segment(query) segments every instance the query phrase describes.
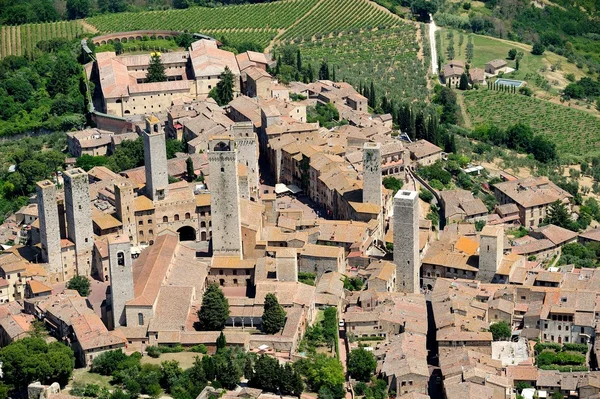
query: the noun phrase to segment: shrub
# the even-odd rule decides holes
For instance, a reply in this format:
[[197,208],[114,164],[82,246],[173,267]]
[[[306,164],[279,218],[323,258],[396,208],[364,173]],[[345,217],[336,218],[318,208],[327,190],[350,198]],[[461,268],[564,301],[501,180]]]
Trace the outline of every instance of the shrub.
[[208,351],[206,346],[202,344],[198,344],[200,345],[196,345],[190,348],[190,352],[200,353],[202,354],[206,354]]
[[147,354],[151,357],[153,358],[157,358],[160,356],[161,352],[158,348],[157,346],[148,346],[146,349]]
[[429,190],[422,188],[420,191],[419,196],[423,201],[428,202],[428,203],[432,201],[433,197],[433,195]]

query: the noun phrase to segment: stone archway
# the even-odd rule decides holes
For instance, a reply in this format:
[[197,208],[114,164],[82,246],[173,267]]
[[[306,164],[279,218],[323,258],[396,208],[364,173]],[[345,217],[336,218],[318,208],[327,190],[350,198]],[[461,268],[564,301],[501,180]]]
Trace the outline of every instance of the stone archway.
[[182,241],[195,241],[196,239],[196,232],[194,228],[190,226],[184,226],[177,230],[179,234],[179,240]]

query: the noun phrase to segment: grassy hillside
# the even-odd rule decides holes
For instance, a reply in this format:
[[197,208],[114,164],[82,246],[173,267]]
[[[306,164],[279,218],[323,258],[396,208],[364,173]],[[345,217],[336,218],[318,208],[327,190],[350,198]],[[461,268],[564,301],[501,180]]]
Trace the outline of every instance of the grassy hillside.
[[53,22],[33,24],[27,24],[16,26],[0,26],[0,59],[10,55],[20,55],[31,54],[34,50],[37,43],[54,38],[63,38],[72,39],[85,32],[85,26],[79,21],[61,21],[57,22]]
[[522,122],[531,126],[535,134],[541,134],[547,137],[555,143],[560,155],[591,156],[600,155],[600,119],[586,112],[546,101],[521,95],[480,89],[464,92],[464,103],[472,125],[487,123],[493,123],[505,128],[518,122]]
[[[508,51],[513,48],[523,53],[523,57],[520,62],[519,69],[505,76],[509,78],[528,81],[531,88],[543,89],[545,81],[553,88],[552,92],[555,94],[569,83],[565,76],[572,73],[577,79],[586,76],[584,72],[573,64],[569,63],[565,57],[547,51],[542,55],[532,55],[530,45],[480,35],[464,33],[458,30],[446,29],[440,29],[439,34],[441,46],[438,50],[438,55],[442,56],[444,60],[448,60],[448,47],[452,41],[455,54],[454,59],[464,61],[466,60],[466,48],[469,37],[471,38],[474,48],[471,66],[475,67],[484,68],[485,64],[494,59],[505,59],[509,67],[516,68],[515,61],[506,59]],[[553,66],[559,68],[552,72]],[[461,43],[461,34],[463,38]]]

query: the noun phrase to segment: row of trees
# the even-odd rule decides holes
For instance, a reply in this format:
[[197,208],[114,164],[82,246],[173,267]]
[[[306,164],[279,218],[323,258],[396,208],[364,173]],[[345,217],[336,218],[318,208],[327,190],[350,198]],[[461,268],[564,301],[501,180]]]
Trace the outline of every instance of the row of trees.
[[495,125],[490,124],[486,124],[478,126],[470,133],[471,137],[479,140],[499,146],[503,146],[521,152],[531,153],[535,159],[543,163],[547,163],[558,159],[558,155],[556,149],[556,145],[544,137],[539,135],[534,135],[531,127],[522,123],[518,123],[508,127],[507,129],[503,129]]
[[[202,305],[198,313],[201,329],[211,331],[222,330],[230,314],[229,307],[229,302],[218,285],[214,284],[209,284],[203,296]],[[265,296],[264,307],[264,312],[262,318],[262,328],[264,333],[269,334],[275,334],[279,332],[285,324],[286,313],[274,294],[269,293]]]

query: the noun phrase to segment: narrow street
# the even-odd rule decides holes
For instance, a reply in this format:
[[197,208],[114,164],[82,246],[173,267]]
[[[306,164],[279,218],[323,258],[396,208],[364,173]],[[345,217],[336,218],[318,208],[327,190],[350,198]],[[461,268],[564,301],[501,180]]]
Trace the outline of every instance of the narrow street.
[[431,51],[431,62],[432,74],[437,75],[438,73],[438,59],[436,46],[435,35],[435,31],[439,29],[436,26],[432,15],[430,13],[429,35],[429,39]]

